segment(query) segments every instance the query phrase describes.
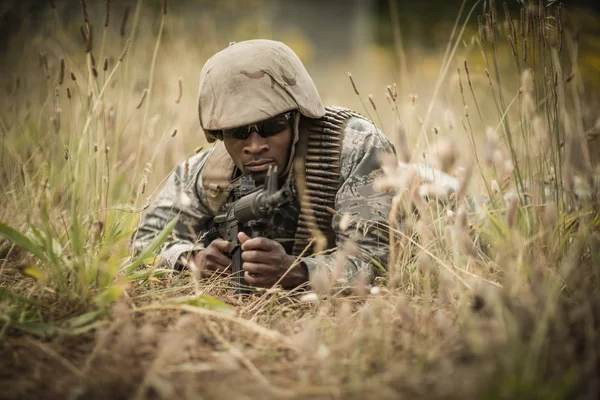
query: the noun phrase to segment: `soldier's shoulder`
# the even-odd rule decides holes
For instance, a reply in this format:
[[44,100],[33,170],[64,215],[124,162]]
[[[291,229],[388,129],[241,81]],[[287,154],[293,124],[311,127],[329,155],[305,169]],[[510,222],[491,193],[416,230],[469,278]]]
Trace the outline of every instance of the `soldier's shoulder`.
[[[188,158],[187,161],[188,167],[190,171],[195,171],[203,168],[208,158],[211,153],[211,149],[207,149],[199,152]],[[185,166],[187,160],[183,160],[180,165]]]
[[360,140],[364,140],[369,138],[378,137],[385,138],[385,136],[377,126],[370,119],[351,109],[338,106],[327,106],[326,109],[329,113],[336,114],[338,118],[340,117],[345,120],[344,129],[344,136],[347,138],[356,138]]
[[379,137],[384,137],[384,136],[380,129],[371,121],[364,117],[360,115],[352,115],[347,121],[344,133],[346,135],[356,136],[360,137],[365,138],[372,136]]
[[367,118],[357,113],[353,112],[352,113],[345,123],[343,145],[346,150],[364,148],[388,148],[392,145],[381,129],[376,126],[376,124]]

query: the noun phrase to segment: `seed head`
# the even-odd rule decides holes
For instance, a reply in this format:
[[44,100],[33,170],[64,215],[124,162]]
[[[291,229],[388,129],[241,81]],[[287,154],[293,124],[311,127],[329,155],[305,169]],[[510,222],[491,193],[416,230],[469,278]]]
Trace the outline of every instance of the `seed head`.
[[65,63],[64,57],[63,59],[62,57],[60,61],[59,80],[59,85],[62,85],[64,81]]
[[492,20],[492,14],[491,16],[489,12],[485,14],[486,20],[486,28],[487,38],[490,43],[494,43],[495,39],[494,28]]
[[517,53],[516,46],[515,42],[512,36],[510,35],[509,34],[508,39],[511,49],[513,56],[517,57]]
[[393,110],[394,105],[394,101],[390,95],[386,90],[384,93],[385,97],[388,102],[392,107]]
[[360,95],[359,91],[358,90],[354,80],[350,72],[348,72],[348,77],[350,81],[354,91],[356,95]]
[[485,43],[484,31],[484,27],[482,21],[482,16],[480,15],[479,14],[477,18],[478,24],[478,34],[479,40],[482,45]]
[[148,90],[147,88],[143,90],[142,94],[138,103],[136,107],[136,109],[142,108],[141,107],[146,97],[148,92]]
[[490,86],[493,86],[492,79],[491,80],[491,75],[488,69],[486,68],[484,71],[487,78],[488,78],[488,82]]
[[[125,31],[127,22],[131,7],[128,5],[127,7],[126,5],[124,12],[123,17],[121,21],[120,29],[120,33],[121,37],[124,37],[125,35]],[[120,61],[122,58],[121,56]]]
[[103,70],[105,73],[108,69],[108,59],[106,56],[103,64]]
[[376,112],[377,110],[377,109],[373,99],[373,95],[371,94],[369,94],[368,97],[368,99],[371,105]]
[[341,231],[345,231],[350,227],[351,219],[350,214],[348,213],[343,213],[339,223],[339,227]]
[[411,93],[410,95],[409,93],[409,98],[411,102],[412,106],[413,105],[415,104],[418,97],[419,96],[415,93]]
[[86,45],[85,52],[87,53],[91,53],[92,49],[93,41],[93,30],[91,25],[89,25],[87,26]]
[[318,299],[318,295],[314,292],[310,292],[305,294],[300,297],[300,302],[305,303],[310,303],[317,302],[319,298]]
[[86,1],[85,0],[81,0],[82,11],[84,20],[84,22],[89,24],[89,17],[87,9]]
[[183,89],[182,82],[182,77],[179,77],[178,82],[178,95],[176,100],[175,103],[178,104],[180,103],[182,96]]
[[171,132],[171,137],[175,137],[177,133],[177,129],[176,127],[172,133]]
[[80,33],[82,37],[83,41],[83,43],[86,43],[87,39],[87,35],[85,27],[82,24],[80,27]]
[[104,26],[105,28],[109,26],[110,12],[110,0],[106,0],[105,19]]
[[48,65],[48,61],[46,53],[42,53],[44,52],[40,53],[40,64],[44,72],[46,79],[50,79],[49,69]]
[[468,84],[470,88],[472,88],[472,84],[470,76],[469,68],[468,67],[468,63],[466,59],[464,61],[465,74],[466,73]]
[[121,54],[119,58],[119,62],[121,62],[127,53],[128,50],[131,43],[131,38],[128,38]]
[[393,101],[391,102],[395,101],[396,97],[394,97],[393,90],[391,86],[392,85],[387,85],[386,88],[386,93],[390,98]]

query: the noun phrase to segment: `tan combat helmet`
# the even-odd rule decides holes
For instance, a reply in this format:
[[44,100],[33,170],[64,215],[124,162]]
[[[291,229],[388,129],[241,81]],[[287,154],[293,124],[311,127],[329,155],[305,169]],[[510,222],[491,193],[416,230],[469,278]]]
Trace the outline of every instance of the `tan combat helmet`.
[[325,116],[325,110],[313,81],[298,57],[289,47],[280,42],[268,40],[250,40],[233,44],[211,57],[203,67],[200,77],[198,111],[201,126],[209,143],[215,142],[216,138],[210,131],[225,129],[256,123],[287,111],[297,109],[305,117],[316,119]]

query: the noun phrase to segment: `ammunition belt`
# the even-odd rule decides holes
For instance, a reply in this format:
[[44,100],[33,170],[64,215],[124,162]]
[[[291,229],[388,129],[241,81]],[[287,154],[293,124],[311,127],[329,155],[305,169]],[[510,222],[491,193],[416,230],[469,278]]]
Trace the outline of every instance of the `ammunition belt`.
[[335,207],[335,198],[340,185],[340,159],[342,148],[343,134],[346,123],[352,117],[364,118],[359,114],[347,109],[339,107],[326,107],[326,115],[319,119],[302,119],[300,126],[300,136],[297,156],[304,157],[303,177],[298,174],[298,179],[304,181],[300,201],[300,212],[297,226],[292,254],[298,257],[303,251],[305,255],[310,255],[314,249],[314,245],[305,252],[313,237],[320,232],[327,240],[327,248],[335,247],[335,233],[332,228],[333,211]]

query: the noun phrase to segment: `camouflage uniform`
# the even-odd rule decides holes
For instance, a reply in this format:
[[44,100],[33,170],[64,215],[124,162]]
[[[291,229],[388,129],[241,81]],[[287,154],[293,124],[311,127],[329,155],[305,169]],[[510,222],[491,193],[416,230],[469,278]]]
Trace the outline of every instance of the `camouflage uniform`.
[[[321,159],[334,160],[331,164],[316,164],[323,167],[333,166],[335,179],[328,179],[327,202],[336,212],[333,219],[322,204],[315,205],[320,211],[319,224],[326,225],[329,253],[303,254],[302,260],[307,267],[310,279],[318,270],[334,272],[342,285],[351,284],[359,275],[369,282],[374,276],[378,265],[386,265],[388,250],[387,220],[393,192],[377,192],[374,187],[375,179],[384,174],[380,166],[382,153],[396,154],[392,144],[372,123],[352,112],[325,108],[310,76],[294,52],[283,43],[267,40],[252,40],[235,44],[217,53],[207,61],[201,71],[198,109],[200,122],[209,143],[217,141],[221,130],[251,125],[291,110],[296,110],[288,165],[281,173],[294,199],[280,208],[274,219],[281,223],[273,224],[266,236],[281,243],[288,254],[298,255],[298,249],[306,243],[305,217],[313,201],[306,202],[308,190],[301,196],[298,189],[294,161],[300,158],[308,172],[311,151],[319,153],[322,145],[326,148],[332,140],[339,146],[334,157],[328,156]],[[143,218],[132,243],[133,251],[139,252],[150,243],[169,221],[178,216],[179,220],[171,237],[161,251],[162,264],[175,268],[185,255],[203,248],[202,237],[214,216],[222,210],[226,200],[232,201],[240,181],[239,172],[220,141],[215,147],[200,153],[178,167]],[[323,128],[315,134],[310,132],[311,122],[323,121]],[[339,253],[350,236],[355,245]],[[348,226],[339,226],[345,214],[350,217]],[[298,245],[293,252],[294,239]],[[229,170],[221,165],[231,165]]]
[[[373,188],[374,180],[383,175],[380,164],[382,153],[394,153],[393,145],[372,123],[354,116],[347,123],[345,128],[340,163],[341,168],[340,185],[335,200],[335,213],[332,224],[339,248],[351,236],[357,245],[354,254],[345,257],[344,269],[339,285],[351,284],[359,275],[368,282],[377,274],[377,264],[386,266],[388,251],[388,234],[386,228],[393,192],[379,192]],[[200,238],[206,231],[214,215],[206,201],[206,189],[202,184],[200,178],[211,150],[206,150],[189,159],[189,170],[186,174],[185,162],[178,166],[142,220],[133,242],[134,251],[140,251],[151,242],[171,219],[180,216],[174,231],[175,238],[170,238],[163,248],[161,254],[162,264],[176,268],[181,256],[203,248]],[[266,237],[279,241],[289,254],[296,229],[300,207],[296,182],[296,175],[292,169],[284,182],[294,194],[292,201],[280,209],[276,218],[283,223],[274,225]],[[311,278],[319,269],[331,272],[336,268],[337,250],[329,253],[302,257]],[[345,213],[351,217],[349,226],[340,227],[340,220]],[[232,180],[232,189],[237,181]]]

